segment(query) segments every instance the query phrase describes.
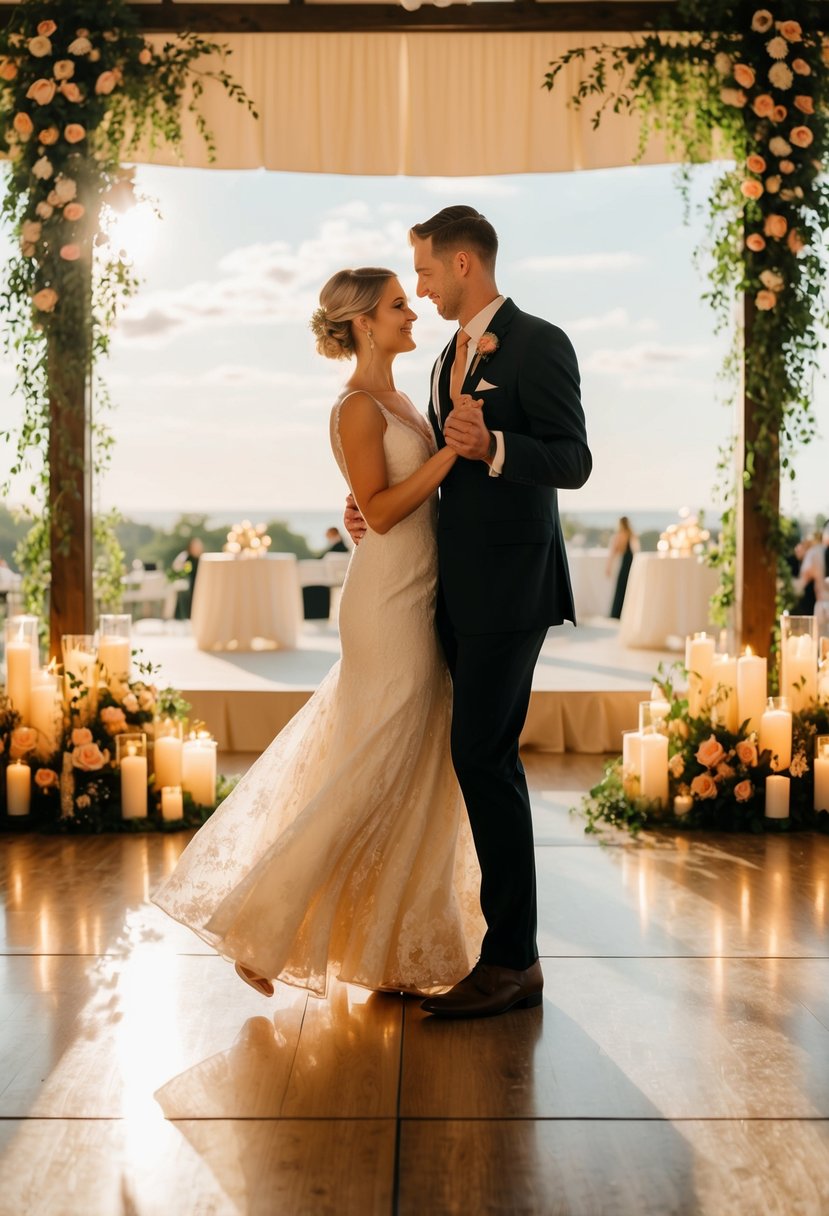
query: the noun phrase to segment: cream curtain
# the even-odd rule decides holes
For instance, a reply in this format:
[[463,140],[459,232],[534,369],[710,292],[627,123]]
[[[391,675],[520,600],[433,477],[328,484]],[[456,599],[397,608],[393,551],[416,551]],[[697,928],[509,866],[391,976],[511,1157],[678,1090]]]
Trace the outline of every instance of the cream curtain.
[[[640,126],[635,117],[606,114],[597,132],[591,127],[592,105],[576,112],[566,104],[578,81],[578,68],[573,66],[551,94],[541,86],[548,63],[571,47],[595,43],[594,34],[301,34],[231,35],[221,38],[232,52],[227,67],[254,100],[260,115],[258,123],[215,86],[209,86],[200,105],[217,140],[217,167],[367,175],[466,176],[549,172],[619,166],[633,162]],[[209,162],[194,123],[188,118],[182,162],[190,166],[207,166]],[[182,163],[167,151],[144,149],[138,159],[146,163]],[[655,139],[642,163],[663,163],[669,160],[661,140]],[[628,43],[631,35],[608,35],[605,42]]]

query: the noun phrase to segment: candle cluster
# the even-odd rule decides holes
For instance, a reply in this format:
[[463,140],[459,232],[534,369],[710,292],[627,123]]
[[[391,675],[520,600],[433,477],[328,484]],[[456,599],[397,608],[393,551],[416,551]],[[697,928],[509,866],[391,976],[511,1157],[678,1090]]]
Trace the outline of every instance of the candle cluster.
[[657,545],[657,551],[661,556],[678,557],[686,557],[694,555],[701,555],[704,551],[706,543],[710,538],[710,532],[702,527],[697,516],[691,514],[688,508],[684,508],[680,510],[680,523],[669,525],[661,535]]
[[244,520],[240,523],[233,526],[227,535],[227,541],[223,547],[225,552],[242,557],[258,557],[265,556],[272,542],[264,523],[254,525],[248,520]]

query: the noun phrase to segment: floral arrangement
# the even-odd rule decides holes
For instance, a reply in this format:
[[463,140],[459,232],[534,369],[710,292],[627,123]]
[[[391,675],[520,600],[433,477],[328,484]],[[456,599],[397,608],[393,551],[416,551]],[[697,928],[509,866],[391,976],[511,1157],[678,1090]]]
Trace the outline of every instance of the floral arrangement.
[[[0,149],[7,151],[10,167],[2,212],[19,239],[19,254],[8,264],[0,307],[5,319],[7,348],[13,349],[25,411],[18,434],[4,433],[16,452],[10,475],[32,466],[46,503],[18,552],[28,610],[40,615],[49,579],[49,540],[65,545],[68,525],[58,485],[48,494],[51,417],[50,402],[68,381],[89,375],[108,347],[110,329],[118,308],[139,286],[126,256],[108,245],[106,218],[134,202],[133,172],[121,166],[142,140],[180,145],[183,113],[191,111],[212,155],[212,139],[198,108],[207,77],[219,81],[231,98],[252,108],[251,103],[223,66],[203,66],[204,57],[224,54],[221,46],[190,33],[155,48],[141,36],[133,8],[124,0],[22,0],[0,37]],[[122,555],[103,517],[96,530],[99,587],[111,602],[119,594]],[[98,419],[93,426],[94,470],[98,476],[106,465],[113,440]],[[96,416],[107,402],[105,388],[96,380]],[[51,443],[59,446],[63,437],[51,435]]]
[[[551,64],[544,83],[551,89],[567,65],[595,56],[572,100],[577,107],[589,99],[601,99],[593,123],[598,126],[607,107],[617,113],[636,110],[642,117],[641,151],[654,130],[661,130],[685,163],[681,179],[688,200],[690,165],[716,157],[733,161],[718,179],[708,201],[709,238],[698,254],[707,260],[709,285],[705,296],[716,312],[718,328],[733,327],[733,343],[724,370],[736,393],[745,367],[744,391],[755,407],[757,436],[748,440],[741,477],[757,480],[772,552],[782,572],[790,537],[778,510],[777,469],[794,478],[793,452],[813,438],[812,384],[824,342],[820,327],[827,315],[824,233],[829,225],[829,186],[822,172],[828,156],[829,45],[821,30],[822,5],[811,0],[778,0],[769,9],[741,0],[680,0],[670,8],[673,31],[656,29],[626,46],[597,46],[571,50]],[[716,605],[722,622],[733,600],[735,547],[733,444],[720,457],[720,489],[724,499],[723,532],[713,559],[720,569],[721,586]],[[753,304],[749,335],[734,325],[734,300],[744,293]]]
[[[735,733],[718,723],[716,710],[723,692],[715,689],[699,716],[688,715],[688,698],[679,685],[688,670],[679,662],[666,673],[661,666],[656,683],[669,706],[664,718],[668,739],[668,808],[673,808],[675,796],[691,800],[688,811],[679,816],[640,797],[637,779],[625,772],[621,757],[608,762],[601,782],[588,793],[580,808],[587,820],[586,832],[596,833],[601,823],[627,828],[635,835],[645,827],[666,826],[724,831],[763,832],[771,823],[764,818],[766,778],[777,773],[768,750],[760,752],[756,733],[747,731],[745,722]],[[829,733],[829,702],[824,699],[793,715],[792,759],[786,774],[791,780],[789,828],[812,828],[829,833],[829,812],[813,810],[814,779],[813,762],[816,735]]]

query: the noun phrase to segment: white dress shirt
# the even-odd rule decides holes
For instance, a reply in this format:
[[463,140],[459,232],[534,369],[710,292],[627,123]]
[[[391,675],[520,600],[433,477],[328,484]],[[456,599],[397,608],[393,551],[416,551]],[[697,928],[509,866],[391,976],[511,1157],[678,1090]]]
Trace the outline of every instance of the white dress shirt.
[[[493,318],[505,301],[504,295],[499,295],[477,314],[461,327],[470,335],[470,341],[467,348],[467,374],[475,356],[477,343],[486,331]],[[493,429],[492,433],[496,442],[496,451],[491,463],[489,471],[490,476],[501,476],[505,459],[505,448],[503,432]],[[476,396],[473,386],[471,396]]]

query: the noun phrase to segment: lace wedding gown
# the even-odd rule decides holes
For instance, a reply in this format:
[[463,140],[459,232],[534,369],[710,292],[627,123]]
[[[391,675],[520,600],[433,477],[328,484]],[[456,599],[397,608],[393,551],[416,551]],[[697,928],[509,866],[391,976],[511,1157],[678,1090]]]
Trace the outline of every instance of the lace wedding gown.
[[[352,556],[342,594],[339,618],[342,656],[304,708],[288,724],[188,845],[172,875],[153,896],[154,902],[225,956],[266,975],[324,995],[329,975],[370,988],[428,992],[453,984],[471,969],[485,928],[479,906],[479,868],[449,752],[451,686],[433,626],[437,567],[434,497],[383,536],[369,531]],[[430,437],[376,403],[386,419],[384,445],[390,485],[410,476],[434,450]],[[348,481],[338,428],[342,394],[331,413],[331,441],[337,463]]]

